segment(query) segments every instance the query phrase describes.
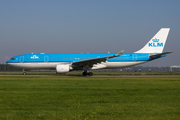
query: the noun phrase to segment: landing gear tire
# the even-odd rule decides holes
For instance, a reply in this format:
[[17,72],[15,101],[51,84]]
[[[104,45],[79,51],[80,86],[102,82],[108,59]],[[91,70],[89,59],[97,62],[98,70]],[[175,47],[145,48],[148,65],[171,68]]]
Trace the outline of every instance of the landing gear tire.
[[26,75],[26,71],[27,70],[23,69],[23,75]]
[[93,76],[93,73],[91,72],[88,73],[89,76]]
[[84,76],[88,76],[86,75],[93,76],[93,73],[92,72],[88,72],[86,71],[81,74]]
[[82,74],[83,76],[87,76],[89,74],[87,72],[83,72]]

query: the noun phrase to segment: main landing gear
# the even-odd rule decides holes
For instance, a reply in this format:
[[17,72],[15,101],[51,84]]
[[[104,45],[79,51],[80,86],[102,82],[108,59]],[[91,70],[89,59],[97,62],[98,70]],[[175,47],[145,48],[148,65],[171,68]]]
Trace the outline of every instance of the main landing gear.
[[91,72],[87,72],[86,70],[81,74],[84,76],[88,76],[86,75],[93,76],[93,73]]

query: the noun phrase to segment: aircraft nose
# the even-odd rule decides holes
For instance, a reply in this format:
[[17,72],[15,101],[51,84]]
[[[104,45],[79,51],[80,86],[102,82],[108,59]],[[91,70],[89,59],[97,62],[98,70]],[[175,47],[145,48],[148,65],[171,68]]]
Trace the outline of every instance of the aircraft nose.
[[9,64],[10,60],[9,60],[5,63],[8,64]]

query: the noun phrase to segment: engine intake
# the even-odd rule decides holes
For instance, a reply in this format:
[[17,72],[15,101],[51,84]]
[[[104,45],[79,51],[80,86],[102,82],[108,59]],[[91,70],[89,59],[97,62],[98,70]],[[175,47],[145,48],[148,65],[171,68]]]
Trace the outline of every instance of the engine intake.
[[66,73],[70,71],[70,66],[68,65],[57,65],[56,68],[56,72],[59,73]]

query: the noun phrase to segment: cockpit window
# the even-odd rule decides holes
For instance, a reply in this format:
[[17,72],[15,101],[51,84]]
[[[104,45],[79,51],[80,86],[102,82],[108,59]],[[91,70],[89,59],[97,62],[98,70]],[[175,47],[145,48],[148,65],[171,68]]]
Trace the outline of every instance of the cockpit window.
[[11,58],[10,60],[15,60],[15,58]]

